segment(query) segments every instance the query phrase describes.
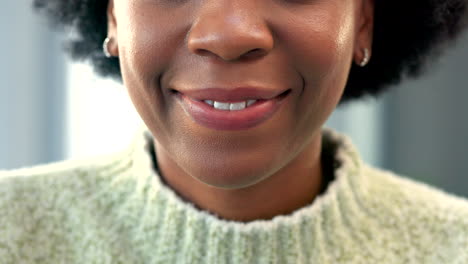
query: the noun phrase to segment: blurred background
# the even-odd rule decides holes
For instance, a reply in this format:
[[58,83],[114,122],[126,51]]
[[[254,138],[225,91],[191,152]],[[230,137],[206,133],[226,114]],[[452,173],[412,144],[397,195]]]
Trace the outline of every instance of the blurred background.
[[[0,10],[0,31],[2,38],[0,44],[0,169],[9,169],[69,159],[74,159],[113,152],[124,148],[129,142],[141,122],[121,84],[95,76],[89,65],[70,61],[62,51],[61,40],[68,32],[59,34],[50,31],[44,18],[32,13],[29,1],[5,1]],[[468,197],[468,119],[466,115],[468,111],[468,33],[457,44],[457,45],[431,66],[429,72],[421,79],[407,81],[377,99],[369,98],[341,106],[330,119],[327,125],[349,135],[357,146],[366,162],[430,184],[449,192]]]

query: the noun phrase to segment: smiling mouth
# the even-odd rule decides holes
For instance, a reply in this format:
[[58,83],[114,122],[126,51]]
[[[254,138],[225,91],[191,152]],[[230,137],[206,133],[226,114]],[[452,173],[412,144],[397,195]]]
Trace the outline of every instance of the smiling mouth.
[[228,91],[224,90],[216,90],[210,89],[203,91],[203,90],[192,92],[185,94],[176,90],[172,90],[173,95],[175,96],[187,115],[198,124],[211,129],[220,130],[243,130],[255,127],[269,119],[279,110],[282,104],[291,92],[291,88],[277,95],[270,91],[268,92],[249,89],[241,89]]

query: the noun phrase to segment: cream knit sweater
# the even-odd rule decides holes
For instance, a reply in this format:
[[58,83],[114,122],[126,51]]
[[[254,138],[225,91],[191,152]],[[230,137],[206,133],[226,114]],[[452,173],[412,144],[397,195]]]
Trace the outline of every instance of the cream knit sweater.
[[468,201],[445,193],[423,184],[372,168],[363,164],[354,148],[346,138],[330,130],[324,130],[324,140],[339,143],[336,159],[340,165],[335,172],[335,179],[313,203],[286,216],[278,216],[271,220],[242,223],[222,220],[183,201],[169,188],[162,183],[154,171],[148,149],[148,132],[142,133],[127,150],[115,155],[81,161],[69,161],[31,168],[0,172],[0,264],[53,263],[79,264],[190,263],[216,264],[277,263],[283,264],[310,263],[348,263],[395,264],[406,263],[429,264],[468,263]]

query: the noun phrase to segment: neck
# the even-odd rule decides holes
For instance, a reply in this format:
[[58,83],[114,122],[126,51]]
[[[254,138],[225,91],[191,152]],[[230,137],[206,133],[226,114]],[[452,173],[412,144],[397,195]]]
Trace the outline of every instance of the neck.
[[321,149],[321,137],[317,137],[297,155],[294,159],[281,169],[260,182],[248,187],[239,189],[223,189],[214,187],[201,182],[186,173],[160,148],[156,147],[156,153],[160,175],[164,181],[168,185],[182,197],[192,203],[200,209],[208,211],[221,218],[236,221],[246,222],[261,219],[270,219],[278,215],[285,215],[309,204],[319,195],[322,185],[322,169],[320,157]]

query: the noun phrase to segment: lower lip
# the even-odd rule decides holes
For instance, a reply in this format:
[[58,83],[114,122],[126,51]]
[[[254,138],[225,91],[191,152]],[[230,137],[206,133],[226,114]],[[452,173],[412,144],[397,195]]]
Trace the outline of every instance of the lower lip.
[[272,117],[278,110],[289,93],[281,95],[269,100],[260,100],[252,105],[241,110],[233,111],[219,110],[203,102],[192,99],[180,93],[176,94],[185,112],[197,123],[208,128],[219,130],[244,130],[252,128],[259,125]]

